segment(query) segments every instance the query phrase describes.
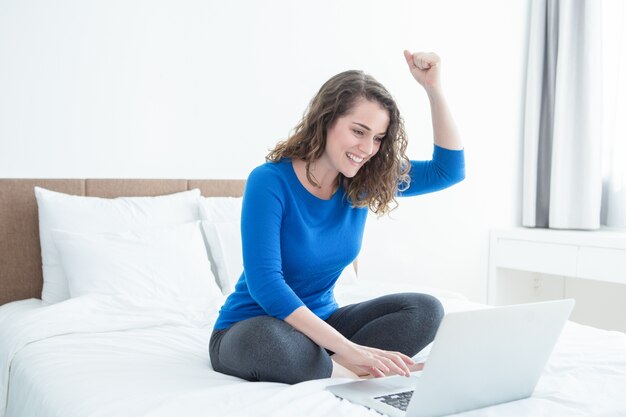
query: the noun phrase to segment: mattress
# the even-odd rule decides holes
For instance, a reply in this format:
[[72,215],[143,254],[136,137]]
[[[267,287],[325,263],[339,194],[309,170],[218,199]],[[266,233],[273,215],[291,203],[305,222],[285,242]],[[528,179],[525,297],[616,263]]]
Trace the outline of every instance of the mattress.
[[[147,300],[132,300],[117,296],[87,295],[45,307],[36,299],[17,301],[0,307],[0,417],[41,416],[87,417],[244,416],[375,416],[379,413],[338,398],[323,388],[346,379],[324,379],[289,385],[277,383],[249,382],[213,371],[208,358],[208,341],[217,312],[217,305],[197,317],[166,309]],[[466,417],[509,416],[626,416],[626,334],[607,331],[568,322],[531,398],[459,414]],[[489,307],[472,302],[453,292],[407,285],[361,281],[357,284],[340,286],[336,291],[337,302],[343,305],[394,292],[414,291],[432,293],[441,300],[447,312]],[[416,360],[426,360],[428,349],[418,354]]]

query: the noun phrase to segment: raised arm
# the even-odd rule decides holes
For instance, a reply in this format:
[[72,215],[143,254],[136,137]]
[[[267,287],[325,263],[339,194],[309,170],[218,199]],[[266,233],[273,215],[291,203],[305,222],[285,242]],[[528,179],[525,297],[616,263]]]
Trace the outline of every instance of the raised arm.
[[463,146],[457,129],[442,91],[440,75],[441,67],[441,61],[438,55],[434,53],[418,52],[413,54],[405,50],[404,55],[410,71],[414,78],[420,83],[427,93],[430,102],[434,141],[435,145],[452,150],[462,150]]
[[404,55],[411,74],[425,90],[430,102],[434,141],[434,148],[432,160],[422,161],[411,161],[411,166],[409,174],[411,178],[410,187],[397,193],[400,196],[412,196],[437,191],[448,187],[464,179],[465,173],[464,153],[459,134],[442,91],[440,77],[440,59],[436,54],[423,52],[411,53],[405,49]]

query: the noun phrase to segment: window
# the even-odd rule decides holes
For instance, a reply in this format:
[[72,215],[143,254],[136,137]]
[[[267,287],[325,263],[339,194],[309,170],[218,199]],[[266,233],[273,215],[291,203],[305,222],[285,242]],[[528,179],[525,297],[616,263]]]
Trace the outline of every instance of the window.
[[626,3],[622,0],[604,0],[602,4],[602,70],[603,106],[603,183],[602,224],[609,227],[626,228]]

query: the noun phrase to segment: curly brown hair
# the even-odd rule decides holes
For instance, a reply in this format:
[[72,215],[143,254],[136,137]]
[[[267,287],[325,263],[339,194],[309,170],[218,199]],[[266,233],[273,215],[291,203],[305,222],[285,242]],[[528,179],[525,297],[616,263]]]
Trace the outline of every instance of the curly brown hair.
[[[297,158],[306,161],[307,179],[314,185],[318,186],[310,172],[310,165],[323,155],[326,145],[326,134],[337,118],[349,113],[358,101],[363,98],[378,103],[389,112],[389,125],[378,152],[362,166],[354,177],[348,178],[339,173],[337,180],[343,183],[348,199],[354,207],[367,207],[378,215],[382,215],[396,208],[398,204],[395,198],[397,191],[406,189],[410,182],[409,172],[410,162],[405,153],[407,146],[407,137],[404,127],[404,123],[394,99],[384,86],[369,75],[359,70],[349,70],[336,75],[325,82],[309,104],[302,119],[295,127],[287,140],[279,142],[266,157],[266,161],[277,162],[284,158]],[[395,205],[392,209],[390,203]]]

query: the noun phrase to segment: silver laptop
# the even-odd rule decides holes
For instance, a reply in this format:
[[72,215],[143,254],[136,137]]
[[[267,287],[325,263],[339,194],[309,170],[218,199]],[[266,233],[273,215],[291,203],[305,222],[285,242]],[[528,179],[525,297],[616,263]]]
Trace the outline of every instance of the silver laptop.
[[393,417],[430,417],[447,415],[529,397],[532,393],[561,332],[574,306],[574,299],[561,300],[497,307],[487,309],[450,313],[445,316],[438,330],[423,371],[414,373],[411,377],[393,376],[333,385],[326,388],[337,396],[366,406]]

